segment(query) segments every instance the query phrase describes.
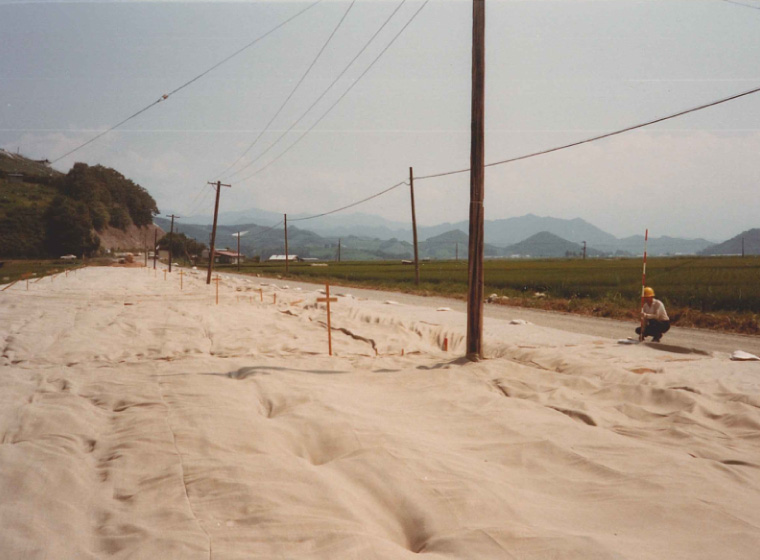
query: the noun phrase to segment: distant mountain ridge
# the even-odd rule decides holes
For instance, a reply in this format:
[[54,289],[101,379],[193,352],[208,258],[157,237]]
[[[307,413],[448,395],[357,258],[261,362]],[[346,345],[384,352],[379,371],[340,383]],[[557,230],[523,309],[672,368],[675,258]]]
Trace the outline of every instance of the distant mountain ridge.
[[[524,216],[484,221],[485,243],[497,248],[496,252],[514,245],[542,232],[548,232],[564,240],[580,245],[585,241],[587,246],[587,254],[591,255],[590,249],[606,254],[623,256],[644,254],[644,236],[632,236],[620,239],[579,218],[564,219],[528,214]],[[328,239],[348,238],[352,236],[359,238],[387,240],[393,239],[411,244],[413,236],[410,223],[391,221],[375,215],[360,213],[343,215],[335,215],[297,223],[315,234]],[[650,255],[698,254],[714,244],[706,239],[684,239],[666,236],[649,238],[647,250]],[[260,210],[252,210],[220,213],[220,223],[228,225],[255,223],[264,226],[270,226],[282,221],[282,215]],[[467,221],[418,227],[419,240],[440,244],[439,236],[458,230],[466,239],[469,226]],[[185,223],[201,222],[211,224],[211,216],[193,216],[184,220]],[[460,255],[466,254],[466,248],[459,247]],[[293,216],[288,219],[296,219],[307,215]]]
[[722,243],[704,249],[698,254],[705,255],[760,255],[760,228],[747,230],[732,238]]
[[[557,258],[575,256],[582,256],[584,252],[583,245],[569,241],[549,232],[543,231],[529,237],[529,238],[507,247],[503,251],[505,256],[517,256],[551,258]],[[601,256],[600,252],[587,246],[586,249],[586,257]]]

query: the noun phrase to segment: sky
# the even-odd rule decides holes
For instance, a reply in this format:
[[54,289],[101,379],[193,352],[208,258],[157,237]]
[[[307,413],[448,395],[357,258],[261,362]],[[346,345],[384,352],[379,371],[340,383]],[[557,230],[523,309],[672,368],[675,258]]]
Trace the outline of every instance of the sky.
[[[222,192],[220,212],[257,208],[291,215],[322,213],[360,200],[408,179],[410,166],[417,177],[470,167],[471,1],[461,0],[399,1],[393,0],[324,0],[249,47],[244,47],[309,6],[311,2],[0,1],[0,147],[34,158],[55,160],[54,168],[66,172],[76,161],[112,167],[148,190],[164,214],[210,214],[213,210],[213,180],[233,185]],[[652,120],[760,86],[760,0],[486,0],[486,164],[544,150]],[[570,219],[579,217],[619,237],[645,233],[721,241],[760,225],[760,93],[629,133],[515,163],[487,168],[485,183],[485,213],[489,220],[532,214]],[[429,225],[468,219],[469,173],[440,178],[414,181],[418,224]],[[408,187],[401,187],[352,209],[400,222],[411,221]],[[329,91],[280,142],[269,148],[313,104],[400,4],[390,21]],[[61,156],[148,106],[144,112],[68,156]],[[289,151],[277,157],[312,127]],[[234,57],[200,76],[237,51]]]

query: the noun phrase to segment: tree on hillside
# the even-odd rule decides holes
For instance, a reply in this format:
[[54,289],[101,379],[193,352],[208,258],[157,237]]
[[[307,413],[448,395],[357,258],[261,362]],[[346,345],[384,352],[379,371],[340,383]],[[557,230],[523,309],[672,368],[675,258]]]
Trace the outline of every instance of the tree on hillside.
[[73,200],[64,196],[57,196],[45,212],[45,247],[49,253],[55,255],[70,254],[91,256],[99,247],[100,241],[98,237],[93,234],[89,210],[83,202]]
[[197,242],[196,240],[188,237],[183,233],[175,233],[171,235],[168,234],[161,238],[158,243],[159,248],[165,250],[169,249],[170,241],[171,236],[171,251],[174,256],[182,256],[189,260],[193,260],[193,258],[198,256],[207,248],[205,244]]
[[0,257],[39,257],[44,256],[45,252],[44,242],[45,238],[45,229],[42,211],[37,206],[20,207],[0,220]]
[[100,231],[108,225],[123,229],[133,223],[138,226],[150,225],[154,215],[158,213],[156,202],[146,190],[115,170],[101,165],[89,166],[83,163],[75,163],[71,169],[60,181],[59,188],[62,194],[85,203],[89,209],[93,226]]

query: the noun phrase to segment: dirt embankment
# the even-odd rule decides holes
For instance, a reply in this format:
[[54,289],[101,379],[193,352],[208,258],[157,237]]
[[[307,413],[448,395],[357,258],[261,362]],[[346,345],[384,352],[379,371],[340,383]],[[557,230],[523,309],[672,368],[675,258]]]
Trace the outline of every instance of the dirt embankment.
[[103,232],[97,232],[101,242],[101,248],[105,249],[118,250],[142,249],[152,247],[155,238],[160,239],[166,234],[161,228],[153,224],[140,227],[131,224],[126,230],[108,227]]

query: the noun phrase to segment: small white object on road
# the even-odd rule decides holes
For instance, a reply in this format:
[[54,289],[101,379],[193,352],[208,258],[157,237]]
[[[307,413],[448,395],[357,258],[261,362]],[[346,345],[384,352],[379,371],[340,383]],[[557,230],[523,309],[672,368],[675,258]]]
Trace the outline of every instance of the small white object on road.
[[740,350],[735,350],[731,355],[730,359],[734,361],[760,361],[760,357]]

